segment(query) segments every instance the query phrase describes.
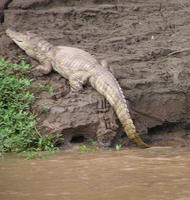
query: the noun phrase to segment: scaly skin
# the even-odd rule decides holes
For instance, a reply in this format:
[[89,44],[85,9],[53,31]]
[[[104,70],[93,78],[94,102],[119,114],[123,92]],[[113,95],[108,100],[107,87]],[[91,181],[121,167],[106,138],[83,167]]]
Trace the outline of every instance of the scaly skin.
[[30,56],[37,60],[41,63],[37,68],[41,73],[46,74],[50,73],[53,69],[69,80],[72,90],[76,92],[82,90],[85,83],[89,81],[92,87],[96,89],[99,93],[103,95],[114,109],[129,138],[133,141],[140,147],[145,148],[150,147],[143,142],[137,133],[129,112],[124,95],[118,83],[112,74],[108,69],[107,63],[104,61],[100,63],[92,56],[87,52],[80,49],[70,47],[62,46],[54,46],[49,43],[36,35],[32,33],[28,32],[24,33],[20,33],[10,29],[7,29],[6,32],[9,37],[21,48]]

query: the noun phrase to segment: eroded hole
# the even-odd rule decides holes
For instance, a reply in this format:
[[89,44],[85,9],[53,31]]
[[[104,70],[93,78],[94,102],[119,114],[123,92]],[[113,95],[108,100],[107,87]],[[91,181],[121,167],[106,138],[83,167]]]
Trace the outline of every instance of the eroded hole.
[[153,136],[160,133],[164,133],[171,132],[177,129],[181,129],[180,128],[182,129],[182,124],[174,122],[172,123],[173,122],[168,123],[170,122],[166,122],[162,124],[163,125],[153,127],[148,129],[148,135]]
[[83,143],[85,139],[84,136],[80,135],[78,136],[74,136],[71,141],[71,143]]

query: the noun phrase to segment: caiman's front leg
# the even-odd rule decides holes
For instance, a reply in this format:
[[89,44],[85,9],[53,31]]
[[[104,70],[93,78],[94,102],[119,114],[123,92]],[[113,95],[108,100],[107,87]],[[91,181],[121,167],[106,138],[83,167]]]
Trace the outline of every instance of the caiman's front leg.
[[104,59],[100,61],[101,66],[109,70],[109,68],[107,60]]
[[51,63],[47,61],[48,62],[46,62],[42,65],[38,65],[36,68],[40,73],[45,74],[49,74],[52,70],[53,69]]

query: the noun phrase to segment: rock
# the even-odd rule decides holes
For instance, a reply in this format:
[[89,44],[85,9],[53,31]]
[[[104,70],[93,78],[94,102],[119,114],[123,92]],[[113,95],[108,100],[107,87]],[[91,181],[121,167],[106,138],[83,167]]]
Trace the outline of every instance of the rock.
[[85,94],[77,94],[73,99],[69,94],[57,100],[42,98],[46,95],[43,95],[41,99],[36,102],[37,109],[40,110],[41,108],[41,121],[43,128],[41,131],[42,134],[55,134],[59,133],[64,135],[64,140],[67,145],[75,138],[79,137],[83,137],[83,140],[93,141],[96,140],[103,146],[110,146],[113,140],[116,135],[118,128],[116,121],[116,117],[111,107],[107,103],[107,107],[99,107],[100,102],[104,101],[104,98],[100,95],[94,90],[90,88],[85,89]]

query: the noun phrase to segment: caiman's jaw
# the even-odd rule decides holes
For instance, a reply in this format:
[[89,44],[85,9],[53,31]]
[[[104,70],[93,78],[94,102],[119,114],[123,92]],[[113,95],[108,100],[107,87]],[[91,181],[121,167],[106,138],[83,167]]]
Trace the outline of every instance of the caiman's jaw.
[[6,32],[7,35],[21,48],[26,51],[29,50],[27,49],[31,47],[30,38],[31,40],[31,38],[29,34],[23,34],[15,31],[11,29],[7,29]]
[[23,33],[19,32],[16,31],[11,29],[7,29],[6,32],[7,35],[22,49],[26,52],[26,54],[33,58],[39,60],[37,61],[43,62],[53,55],[52,51],[53,53],[53,47],[51,44],[39,37],[35,34],[28,31]]

